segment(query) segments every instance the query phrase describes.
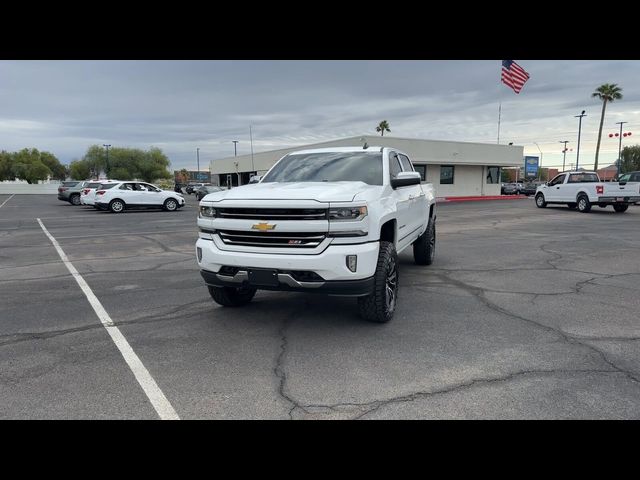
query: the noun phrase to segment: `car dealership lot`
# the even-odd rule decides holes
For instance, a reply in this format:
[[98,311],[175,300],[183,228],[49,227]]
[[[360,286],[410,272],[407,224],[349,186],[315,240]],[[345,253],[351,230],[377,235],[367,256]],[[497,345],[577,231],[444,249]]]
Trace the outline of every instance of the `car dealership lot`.
[[415,266],[410,250],[400,255],[400,301],[394,320],[379,326],[360,319],[354,299],[259,291],[252,303],[240,309],[219,308],[211,299],[196,267],[194,245],[197,236],[195,200],[190,196],[181,212],[132,211],[117,215],[59,202],[54,195],[0,195],[0,237],[0,418],[158,418],[158,414],[87,299],[40,226],[41,221],[82,276],[180,418],[640,418],[640,206],[621,214],[596,207],[587,215],[563,207],[535,208],[532,199],[438,204],[437,258],[431,267]]

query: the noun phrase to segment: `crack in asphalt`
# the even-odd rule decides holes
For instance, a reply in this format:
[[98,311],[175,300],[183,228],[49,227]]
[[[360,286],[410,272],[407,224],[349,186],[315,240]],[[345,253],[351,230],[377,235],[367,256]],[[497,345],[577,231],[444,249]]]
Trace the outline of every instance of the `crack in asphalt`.
[[[280,339],[279,352],[276,358],[275,365],[273,369],[274,376],[278,379],[278,395],[291,405],[288,414],[289,419],[293,420],[293,412],[297,409],[301,409],[305,411],[304,407],[287,392],[287,377],[284,364],[285,364],[287,349],[289,343],[286,332],[290,322],[300,314],[300,308],[296,308],[288,315],[284,319],[278,331],[278,335]],[[304,306],[301,310],[305,310],[309,308],[309,301],[304,298]]]
[[[443,395],[472,388],[476,386],[510,381],[522,376],[533,375],[544,376],[552,374],[564,374],[571,375],[588,373],[595,374],[621,374],[612,369],[526,369],[499,376],[476,378],[433,390],[422,390],[389,398],[372,400],[365,402],[342,402],[331,404],[315,404],[297,405],[300,409],[309,414],[318,413],[330,413],[321,411],[326,410],[338,413],[347,413],[351,409],[359,409],[360,413],[349,418],[353,420],[361,419],[365,416],[385,406],[397,403],[404,403],[439,395]],[[320,410],[320,412],[314,412],[310,410]]]
[[[438,390],[414,392],[409,394],[382,400],[378,400],[361,404],[351,404],[360,408],[365,407],[363,412],[353,417],[354,420],[361,419],[385,406],[397,403],[412,402],[419,399],[433,397],[431,396],[443,395],[471,388],[476,386],[510,381],[522,376],[533,375],[545,376],[551,374],[567,374],[574,375],[578,373],[615,374],[619,373],[612,370],[584,369],[551,369],[547,370],[541,369],[532,369],[513,372],[503,376],[478,378],[463,382],[447,387]],[[331,405],[335,408],[341,404]]]
[[[569,374],[584,373],[617,374],[622,375],[633,383],[640,384],[640,379],[634,372],[624,369],[608,358],[605,352],[594,346],[583,342],[590,341],[608,340],[608,337],[585,337],[572,335],[562,330],[512,312],[494,303],[486,297],[486,293],[501,293],[534,295],[533,299],[543,295],[556,295],[579,294],[584,286],[598,279],[629,275],[629,273],[619,274],[601,274],[594,272],[580,272],[596,276],[576,283],[574,289],[569,292],[563,292],[551,294],[524,292],[497,291],[475,286],[448,276],[461,270],[432,269],[430,277],[435,277],[440,280],[437,285],[449,284],[469,293],[484,305],[491,310],[526,323],[555,335],[562,341],[570,345],[579,346],[597,355],[609,369],[539,369],[521,370],[497,377],[476,378],[437,390],[415,392],[400,396],[358,403],[352,402],[346,402],[331,404],[302,404],[293,400],[289,394],[285,398],[293,405],[288,416],[293,419],[293,413],[297,408],[308,414],[313,410],[328,410],[332,412],[341,412],[346,408],[358,408],[361,412],[350,419],[360,419],[384,406],[396,403],[409,402],[434,395],[441,395],[472,387],[476,385],[510,381],[524,375],[545,375],[562,373]],[[567,271],[551,262],[563,259],[563,255],[558,252],[545,250],[543,245],[539,248],[544,252],[555,257],[545,261],[550,267],[543,270],[552,270]],[[430,288],[429,281],[422,285],[414,284],[414,288]],[[635,337],[624,337],[625,340],[636,340],[640,339]],[[285,376],[280,384],[284,387]],[[493,271],[488,268],[487,272]]]
[[[31,341],[45,340],[56,337],[75,333],[97,329],[99,330],[104,328],[103,324],[97,323],[84,326],[38,332],[28,332],[5,334],[0,335],[0,347]],[[199,300],[185,304],[179,306],[160,314],[151,314],[128,320],[114,320],[113,324],[118,327],[128,326],[132,325],[153,323],[176,319],[175,314],[180,313],[178,318],[181,320],[195,317],[202,314],[202,309],[198,309],[190,313],[184,311],[196,305],[210,304],[210,300]],[[2,341],[4,339],[8,340]]]
[[[556,328],[509,311],[490,301],[485,295],[485,290],[481,288],[444,276],[447,279],[454,285],[469,292],[490,309],[508,316],[528,323],[542,329],[556,334],[566,343],[579,345],[598,354],[604,362],[616,370],[624,374],[633,382],[640,383],[640,379],[632,372],[623,369],[609,360],[604,352],[588,344],[581,342],[579,338],[567,333],[560,328]],[[597,340],[599,337],[591,337],[590,340]]]

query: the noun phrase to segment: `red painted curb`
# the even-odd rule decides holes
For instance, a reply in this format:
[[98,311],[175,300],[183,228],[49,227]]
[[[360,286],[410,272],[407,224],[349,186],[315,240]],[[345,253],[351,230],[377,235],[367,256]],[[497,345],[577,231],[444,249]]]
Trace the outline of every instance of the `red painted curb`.
[[501,195],[499,196],[477,196],[455,197],[438,197],[436,202],[453,202],[476,201],[501,200],[508,200],[525,199],[529,197],[522,195]]

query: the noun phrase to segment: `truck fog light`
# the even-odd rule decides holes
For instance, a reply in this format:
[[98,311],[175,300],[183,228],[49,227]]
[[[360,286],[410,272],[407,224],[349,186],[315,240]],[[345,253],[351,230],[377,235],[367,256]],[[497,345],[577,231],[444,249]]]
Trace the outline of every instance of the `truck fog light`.
[[348,255],[346,258],[346,264],[348,269],[352,272],[356,272],[357,268],[357,255]]
[[199,247],[197,247],[197,257],[199,262],[203,261],[202,260],[202,249]]

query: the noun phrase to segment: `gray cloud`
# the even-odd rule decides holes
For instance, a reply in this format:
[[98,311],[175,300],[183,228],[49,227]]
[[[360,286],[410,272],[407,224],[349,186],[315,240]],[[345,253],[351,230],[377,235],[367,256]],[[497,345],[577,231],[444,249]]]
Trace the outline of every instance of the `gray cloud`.
[[578,125],[574,115],[587,109],[582,131],[581,160],[593,161],[601,104],[589,95],[601,83],[618,83],[624,90],[624,99],[608,106],[602,148],[602,162],[612,162],[617,156],[618,143],[606,135],[616,129],[615,121],[629,121],[624,130],[633,131],[640,123],[640,88],[636,87],[640,68],[639,61],[570,61],[516,60],[532,75],[519,96],[499,82],[500,61],[466,61],[0,61],[0,149],[15,150],[29,146],[54,152],[64,163],[82,156],[88,146],[95,143],[146,148],[157,145],[166,152],[175,168],[195,166],[195,148],[200,147],[201,163],[233,154],[232,140],[239,140],[238,154],[249,153],[249,125],[253,126],[255,151],[323,141],[341,137],[375,133],[375,125],[382,119],[389,120],[393,136],[495,143],[497,132],[498,101],[502,101],[501,142],[525,145],[525,154],[538,154],[537,143],[544,153],[543,164],[561,164],[560,140],[570,140],[569,147],[575,146]]

